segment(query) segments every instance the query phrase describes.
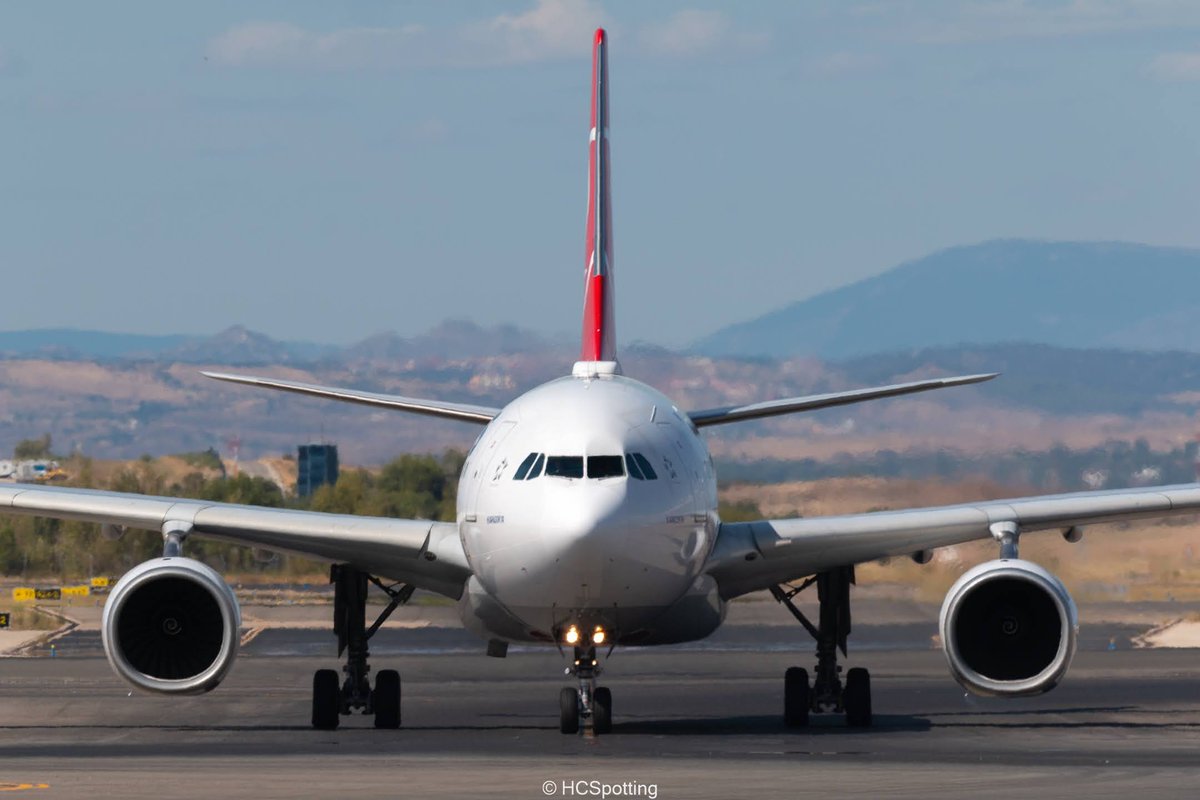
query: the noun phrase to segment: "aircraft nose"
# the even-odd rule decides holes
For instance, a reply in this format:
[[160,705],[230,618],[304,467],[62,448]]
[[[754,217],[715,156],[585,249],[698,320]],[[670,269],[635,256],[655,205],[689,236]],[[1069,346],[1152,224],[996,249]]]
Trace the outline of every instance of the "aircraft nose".
[[544,545],[548,556],[547,565],[557,579],[553,582],[577,588],[584,582],[594,586],[604,567],[618,552],[621,547],[619,512],[624,491],[605,490],[575,494],[565,492],[546,508]]
[[624,492],[613,487],[574,493],[565,492],[557,494],[547,506],[544,519],[547,531],[558,543],[560,547],[570,549],[600,537],[603,531],[611,527],[620,508]]

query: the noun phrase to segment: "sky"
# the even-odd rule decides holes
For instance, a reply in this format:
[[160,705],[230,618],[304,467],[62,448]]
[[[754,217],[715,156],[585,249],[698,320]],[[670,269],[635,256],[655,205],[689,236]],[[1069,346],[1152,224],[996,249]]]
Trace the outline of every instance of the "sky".
[[1189,0],[963,0],[714,3],[529,0],[494,2],[117,2],[6,3],[0,6],[0,160],[5,191],[0,194],[0,330],[66,326],[138,333],[212,333],[238,323],[278,338],[345,344],[388,329],[413,336],[450,317],[575,335],[582,308],[591,30],[609,27],[617,338],[673,346],[940,249],[1001,237],[1127,241],[1200,247],[1200,4]]

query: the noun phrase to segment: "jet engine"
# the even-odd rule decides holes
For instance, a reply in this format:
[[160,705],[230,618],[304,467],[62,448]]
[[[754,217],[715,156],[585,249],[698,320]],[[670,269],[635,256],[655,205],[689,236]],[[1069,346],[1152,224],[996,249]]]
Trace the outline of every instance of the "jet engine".
[[983,563],[966,572],[949,590],[940,613],[940,633],[951,673],[960,684],[976,694],[995,696],[1018,696],[1042,694],[1055,687],[1067,671],[1076,649],[1078,624],[1076,608],[1065,586],[1054,576],[1037,564],[1017,559],[1003,559]]
[[213,690],[227,674],[234,661],[239,640],[240,610],[234,593],[215,570],[195,560],[179,557],[164,557],[146,561],[124,575],[111,592],[103,613],[102,638],[107,657],[117,674],[139,689],[168,694],[197,694]]

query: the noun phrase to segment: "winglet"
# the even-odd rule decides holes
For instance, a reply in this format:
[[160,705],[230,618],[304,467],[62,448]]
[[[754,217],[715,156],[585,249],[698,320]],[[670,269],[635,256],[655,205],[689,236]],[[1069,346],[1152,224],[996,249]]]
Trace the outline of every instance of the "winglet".
[[596,29],[594,40],[591,109],[591,126],[589,138],[589,179],[586,242],[585,292],[581,356],[583,362],[616,361],[612,265],[612,238],[608,127],[609,123],[607,37],[605,29]]

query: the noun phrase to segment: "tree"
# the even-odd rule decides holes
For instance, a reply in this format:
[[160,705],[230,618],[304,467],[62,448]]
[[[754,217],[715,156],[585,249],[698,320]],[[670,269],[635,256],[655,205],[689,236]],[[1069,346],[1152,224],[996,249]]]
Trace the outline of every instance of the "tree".
[[19,441],[14,449],[14,458],[18,460],[25,460],[46,459],[51,457],[51,433],[44,433],[41,437],[34,439],[27,439]]

